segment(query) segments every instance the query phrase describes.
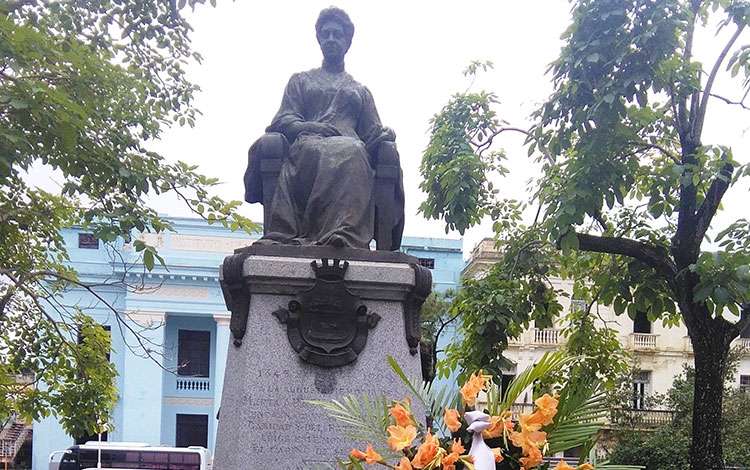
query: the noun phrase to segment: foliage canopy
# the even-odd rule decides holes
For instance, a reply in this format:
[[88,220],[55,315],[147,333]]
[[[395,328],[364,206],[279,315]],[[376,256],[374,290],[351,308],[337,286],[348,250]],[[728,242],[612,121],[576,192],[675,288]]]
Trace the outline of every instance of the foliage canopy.
[[[36,419],[55,412],[69,434],[78,435],[98,430],[111,412],[117,396],[114,386],[115,370],[105,358],[109,348],[108,335],[77,308],[65,309],[58,302],[60,294],[72,286],[88,288],[70,267],[60,229],[76,224],[106,244],[122,238],[130,242],[133,232],[171,230],[170,223],[147,206],[147,195],[173,192],[210,222],[219,221],[234,228],[253,229],[254,225],[233,211],[240,202],[227,202],[208,193],[208,188],[218,182],[196,172],[196,168],[181,162],[169,163],[163,156],[148,150],[147,141],[158,139],[164,129],[174,124],[192,126],[199,112],[192,106],[197,87],[185,78],[185,65],[201,57],[190,49],[190,26],[182,14],[187,2],[192,8],[204,0],[93,0],[79,1],[11,0],[0,3],[0,260],[0,323],[1,347],[0,378],[15,377],[0,384],[0,417],[15,413]],[[51,171],[62,181],[59,191],[49,192],[32,184],[27,174],[41,168]],[[161,260],[154,248],[135,239],[134,246],[147,270]]]
[[[495,268],[480,283],[489,287],[471,296],[465,306],[489,306],[494,299],[515,295],[520,303],[503,309],[487,308],[480,314],[471,313],[463,341],[480,345],[485,331],[507,330],[510,319],[527,322],[539,316],[540,309],[522,302],[533,298],[535,278],[557,275],[575,279],[574,297],[614,307],[617,314],[645,312],[651,321],[661,318],[666,325],[686,324],[694,347],[696,372],[695,415],[690,465],[694,470],[721,468],[721,376],[730,344],[750,322],[750,315],[740,315],[750,302],[750,223],[743,218],[708,232],[727,190],[750,174],[749,164],[737,162],[729,146],[705,144],[703,134],[710,101],[750,110],[745,101],[750,91],[750,45],[739,42],[750,22],[750,2],[719,0],[573,0],[572,22],[563,36],[565,44],[558,59],[549,68],[555,90],[533,116],[534,123],[529,130],[510,127],[491,110],[497,96],[487,92],[457,94],[434,119],[431,140],[422,162],[423,189],[429,193],[421,210],[429,217],[445,219],[446,226],[462,232],[489,214],[506,259],[533,259],[528,270]],[[493,174],[507,172],[492,149],[497,136],[509,131],[526,133],[529,156],[536,156],[542,175],[528,204],[502,198],[491,185]],[[697,31],[717,27],[722,48],[708,63],[699,62],[694,53]],[[717,77],[722,74],[740,84],[735,97],[716,90]],[[531,224],[521,224],[521,212],[529,204],[538,207],[537,215]],[[504,340],[491,334],[489,341]],[[499,263],[516,266],[505,259]]]

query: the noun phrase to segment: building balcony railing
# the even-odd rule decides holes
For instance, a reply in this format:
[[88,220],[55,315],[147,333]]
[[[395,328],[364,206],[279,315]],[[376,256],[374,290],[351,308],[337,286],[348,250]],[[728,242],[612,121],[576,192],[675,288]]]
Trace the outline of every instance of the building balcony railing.
[[552,347],[556,347],[565,341],[560,329],[548,328],[542,329],[536,328],[532,328],[524,331],[516,338],[509,338],[508,341],[509,345],[516,346],[530,345]]
[[[653,428],[672,423],[674,412],[669,410],[649,409],[628,409],[616,408],[611,411],[611,415],[605,420],[610,427],[626,426],[630,426],[638,428]],[[517,422],[518,416],[522,413],[529,414],[533,413],[535,406],[533,403],[513,403],[510,409],[511,413],[511,419]]]
[[742,348],[743,350],[743,354],[748,355],[750,355],[750,338],[738,338],[736,341],[736,345]]
[[629,345],[630,349],[637,350],[654,351],[658,349],[658,344],[657,340],[659,335],[643,333],[631,333],[629,336]]
[[176,381],[176,389],[178,392],[183,391],[196,391],[201,392],[206,391],[210,391],[210,380],[206,378],[182,378],[178,377]]
[[516,422],[518,421],[518,417],[520,413],[531,414],[534,410],[536,404],[530,403],[512,403],[510,409],[511,413],[511,419]]
[[559,330],[552,328],[547,328],[543,329],[533,328],[533,343],[539,345],[546,345],[555,346],[559,344],[561,336]]
[[666,410],[648,409],[635,410],[631,409],[618,409],[613,410],[610,420],[612,426],[632,426],[642,428],[652,428],[657,427],[671,423],[674,415],[673,411]]
[[164,394],[167,396],[173,396],[189,398],[213,398],[214,391],[211,379],[207,377],[198,377],[180,376],[171,376],[171,380],[169,380],[165,383]]

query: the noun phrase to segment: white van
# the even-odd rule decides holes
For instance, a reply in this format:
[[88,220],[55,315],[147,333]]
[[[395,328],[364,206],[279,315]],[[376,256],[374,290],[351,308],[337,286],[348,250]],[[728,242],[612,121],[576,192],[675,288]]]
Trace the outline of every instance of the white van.
[[55,451],[49,455],[49,470],[84,470],[101,468],[129,470],[134,469],[167,470],[212,470],[212,457],[208,449],[198,446],[184,448],[160,446],[152,446],[146,443],[128,442],[104,442],[90,441],[81,445],[74,445],[65,450]]

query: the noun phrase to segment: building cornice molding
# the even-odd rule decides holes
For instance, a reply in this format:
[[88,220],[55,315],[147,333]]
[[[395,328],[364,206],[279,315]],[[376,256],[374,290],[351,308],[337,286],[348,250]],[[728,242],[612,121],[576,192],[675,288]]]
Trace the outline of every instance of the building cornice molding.
[[216,322],[217,326],[224,326],[228,327],[230,325],[231,315],[229,314],[214,314],[213,317]]
[[152,311],[137,309],[139,310],[126,310],[125,314],[128,319],[137,323],[142,326],[147,327],[162,326],[165,322],[166,316],[166,312],[162,311]]

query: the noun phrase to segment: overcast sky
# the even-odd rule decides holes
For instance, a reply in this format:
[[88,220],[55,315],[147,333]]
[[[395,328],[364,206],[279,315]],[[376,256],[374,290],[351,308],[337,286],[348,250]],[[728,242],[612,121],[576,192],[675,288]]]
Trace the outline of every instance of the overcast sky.
[[[569,23],[570,4],[565,0],[424,1],[339,1],[335,4],[347,11],[356,27],[353,42],[346,59],[347,72],[372,91],[382,122],[396,131],[407,198],[405,235],[446,237],[442,222],[426,222],[416,211],[424,197],[418,188],[420,159],[428,141],[429,120],[445,104],[453,93],[465,90],[470,83],[461,73],[471,60],[489,60],[495,63],[495,70],[480,77],[473,88],[496,91],[501,103],[498,114],[515,125],[527,126],[526,116],[552,92],[545,67],[558,56],[562,43],[559,38]],[[199,170],[224,182],[217,192],[226,199],[243,199],[242,179],[248,147],[262,134],[279,107],[282,92],[291,74],[320,66],[321,56],[315,38],[314,24],[320,10],[331,5],[331,0],[268,1],[220,0],[216,8],[198,7],[189,19],[195,30],[192,37],[194,48],[204,56],[203,64],[189,68],[190,78],[202,88],[196,103],[203,113],[195,127],[170,129],[154,147],[168,158],[199,165]],[[508,152],[511,175],[501,183],[501,192],[509,197],[523,198],[527,180],[536,173],[521,144],[522,139],[510,136],[499,142]],[[746,163],[748,147],[742,133],[750,114],[729,114],[725,107],[711,105],[709,119],[724,116],[720,125],[707,126],[706,135],[716,136],[721,142],[744,146],[744,153],[736,157]],[[468,231],[464,244],[467,251],[484,236],[491,236],[490,224]],[[156,201],[158,210],[174,215],[187,215],[183,206],[169,199]],[[262,207],[245,203],[242,213],[262,221]],[[732,214],[744,218],[739,207]],[[744,189],[736,197],[747,198]],[[447,235],[457,239],[458,232]]]

